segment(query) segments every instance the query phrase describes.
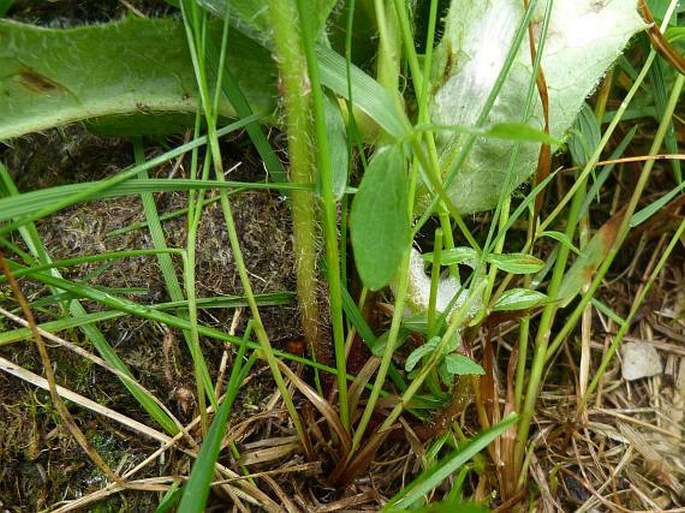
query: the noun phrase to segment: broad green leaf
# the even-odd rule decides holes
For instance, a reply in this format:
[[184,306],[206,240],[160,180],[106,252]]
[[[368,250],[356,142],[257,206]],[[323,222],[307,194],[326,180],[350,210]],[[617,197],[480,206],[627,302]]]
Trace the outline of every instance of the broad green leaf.
[[565,274],[556,299],[562,302],[562,306],[566,306],[580,291],[584,285],[590,283],[595,272],[611,249],[623,219],[623,214],[616,214],[598,230],[570,268]]
[[403,254],[408,249],[411,233],[408,209],[408,187],[403,156],[399,145],[380,148],[369,163],[353,202],[350,218],[350,232],[356,265],[363,283],[371,290],[377,290],[387,285],[396,272]]
[[[196,82],[187,46],[183,25],[179,20],[127,18],[110,24],[84,26],[71,29],[48,29],[6,21],[0,21],[0,123],[0,140],[77,121],[107,118],[109,130],[113,127],[129,133],[142,133],[148,130],[168,133],[179,130],[190,117],[182,117],[183,113],[195,113],[198,104]],[[246,93],[255,111],[271,111],[274,106],[276,70],[268,51],[239,33],[233,33],[230,37],[227,66]],[[236,113],[225,99],[220,105],[220,114],[230,117]],[[211,33],[219,37],[220,23],[214,23]],[[160,123],[160,117],[168,114],[167,121]]]
[[[440,125],[452,125],[478,128],[521,122],[539,131],[545,126],[542,103],[537,94],[529,119],[522,119],[529,87],[534,81],[528,38],[518,39],[525,24],[526,3],[509,0],[493,0],[485,3],[466,0],[452,0],[445,21],[444,34],[436,51],[431,76],[431,122]],[[637,12],[637,0],[616,0],[599,4],[593,0],[576,0],[553,2],[549,27],[544,45],[539,42],[549,101],[549,134],[553,139],[563,140],[587,97],[633,35],[647,26]],[[472,135],[440,133],[437,139],[441,168],[454,179],[447,183],[445,191],[462,214],[494,208],[502,195],[510,193],[533,173],[537,165],[540,143],[524,139],[520,142],[481,137],[474,141]],[[531,23],[536,27],[541,27],[547,2],[539,2],[533,7]],[[465,160],[454,157],[473,142],[473,146]],[[512,177],[507,175],[507,162],[515,155]],[[504,81],[500,81],[500,71],[510,65]],[[521,39],[522,44],[517,48],[511,43]],[[513,63],[509,57],[512,47],[515,53]],[[491,94],[496,94],[496,100],[491,103]]]
[[[441,253],[440,262],[439,264],[445,266],[457,264],[465,264],[473,268],[476,266],[478,259],[478,252],[473,248],[466,246],[453,247],[455,248],[444,249]],[[433,262],[433,253],[427,253],[422,255],[423,259],[428,262]]]
[[508,311],[525,310],[536,307],[541,304],[547,299],[547,295],[540,292],[528,289],[518,288],[514,288],[506,291],[500,296],[493,307],[493,311]]
[[499,269],[505,272],[515,274],[532,274],[540,271],[545,266],[545,262],[534,256],[523,253],[511,253],[507,254],[489,254],[487,257],[487,262],[495,266]]
[[446,371],[453,375],[484,375],[485,373],[484,369],[477,363],[471,359],[463,355],[456,353],[445,356]]
[[395,511],[409,507],[422,496],[438,486],[446,479],[508,429],[519,417],[513,412],[493,427],[483,431],[473,438],[455,450],[449,455],[426,470],[416,479],[390,500],[383,511]]

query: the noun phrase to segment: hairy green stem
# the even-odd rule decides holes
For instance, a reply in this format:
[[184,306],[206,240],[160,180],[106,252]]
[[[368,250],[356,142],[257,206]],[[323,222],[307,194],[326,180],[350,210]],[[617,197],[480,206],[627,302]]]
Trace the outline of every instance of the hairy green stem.
[[[311,85],[308,77],[304,50],[298,27],[298,18],[290,0],[269,0],[268,5],[273,35],[274,48],[278,65],[284,100],[287,131],[291,181],[298,183],[312,183],[314,160],[310,144],[312,134],[311,117]],[[314,351],[319,341],[319,312],[317,298],[316,242],[318,237],[315,200],[311,193],[300,191],[292,191],[292,207],[295,256],[296,260],[297,292],[301,310],[305,338],[309,348]]]
[[340,255],[338,243],[336,200],[333,191],[333,173],[323,105],[323,96],[319,78],[314,45],[314,36],[311,32],[311,27],[306,21],[306,8],[304,0],[297,0],[298,12],[301,20],[302,36],[312,90],[312,95],[315,118],[317,149],[324,214],[324,230],[328,263],[327,272],[334,343],[340,415],[341,421],[347,432],[351,432],[346,375],[345,345],[343,319]]

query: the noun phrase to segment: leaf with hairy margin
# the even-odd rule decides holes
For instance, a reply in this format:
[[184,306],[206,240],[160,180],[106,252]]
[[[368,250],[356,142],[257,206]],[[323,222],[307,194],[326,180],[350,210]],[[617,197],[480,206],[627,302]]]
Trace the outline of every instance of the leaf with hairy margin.
[[[599,2],[595,0],[564,0],[553,3],[547,39],[544,44],[541,64],[548,89],[550,135],[557,140],[563,139],[587,97],[633,35],[647,26],[637,13],[637,0],[618,0]],[[436,124],[480,128],[475,126],[504,64],[515,34],[524,16],[524,3],[514,0],[493,0],[483,3],[466,0],[452,0],[446,20],[444,35],[436,51],[432,77],[431,121]],[[524,142],[503,141],[492,138],[478,138],[446,192],[462,214],[491,209],[496,206],[502,192],[508,194],[529,177],[536,168],[540,143],[532,138]],[[544,126],[542,106],[538,94],[529,119],[521,119],[529,87],[533,79],[529,45],[525,37],[492,108],[483,120],[483,126],[514,123],[523,123],[539,130]],[[441,166],[450,166],[454,155],[460,152],[469,135],[443,132],[438,138]],[[533,32],[539,37],[546,2],[538,2],[532,15]],[[512,176],[505,176],[516,143],[519,145]]]
[[[0,22],[0,141],[68,123],[86,120],[98,121],[109,133],[142,134],[159,134],[176,132],[193,122],[198,103],[196,80],[188,51],[183,24],[178,20],[128,18],[117,22],[66,29],[48,29],[7,21]],[[276,86],[276,70],[268,51],[237,32],[230,35],[227,65],[248,97],[254,111],[273,111]],[[235,115],[234,108],[225,100],[220,103],[220,113],[228,118]],[[213,37],[220,38],[221,22],[210,24]]]

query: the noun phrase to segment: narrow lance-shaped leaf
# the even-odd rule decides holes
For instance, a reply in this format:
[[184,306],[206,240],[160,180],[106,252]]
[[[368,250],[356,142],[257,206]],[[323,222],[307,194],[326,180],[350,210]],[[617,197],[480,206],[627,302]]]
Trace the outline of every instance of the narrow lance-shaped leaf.
[[[340,108],[333,95],[329,94],[323,96],[324,102],[324,110],[330,154],[330,158],[332,169],[332,188],[335,199],[340,199],[344,193],[347,182],[347,177],[349,161],[347,135]],[[317,193],[321,195],[321,178],[320,173],[316,173],[316,181]]]
[[509,254],[491,254],[487,256],[487,261],[501,270],[508,273],[517,274],[532,274],[540,271],[545,266],[545,262],[531,255],[523,253],[511,253]]
[[601,138],[601,132],[599,124],[590,106],[585,102],[570,132],[570,136],[568,144],[574,164],[581,167],[586,165],[595,149],[599,143]]
[[624,213],[619,213],[614,216],[602,226],[592,238],[583,251],[573,264],[566,274],[561,284],[557,298],[562,302],[562,306],[566,306],[580,291],[583,286],[590,283],[596,270],[606,257],[612,247],[624,217]]
[[408,185],[405,173],[404,158],[398,145],[384,147],[377,151],[368,166],[353,202],[350,220],[350,233],[357,269],[364,284],[371,290],[377,290],[387,285],[396,272],[403,254],[408,248],[410,237],[410,221],[408,211]]
[[[472,267],[476,267],[478,260],[478,252],[473,248],[466,246],[460,246],[452,248],[443,249],[441,253],[439,264],[445,266],[463,263]],[[434,262],[434,256],[432,252],[423,254],[422,257],[426,262]]]
[[440,485],[443,481],[504,432],[517,420],[517,414],[510,414],[499,423],[491,428],[483,431],[424,472],[415,480],[389,501],[384,511],[395,511],[407,508],[423,495]]
[[221,450],[222,442],[224,438],[226,425],[236,397],[240,389],[240,385],[256,360],[253,355],[244,366],[242,361],[246,351],[246,346],[244,342],[240,347],[235,363],[232,369],[224,401],[220,406],[205,438],[197,458],[193,465],[189,479],[183,488],[183,494],[178,509],[178,513],[192,513],[205,511],[205,505],[209,494],[210,486],[214,474],[216,462]]
[[[350,79],[352,86],[354,105],[369,116],[390,135],[398,139],[407,136],[412,128],[405,113],[399,109],[397,104],[389,93],[373,78],[357,67],[352,65],[350,69]],[[349,95],[347,73],[347,64],[344,58],[333,50],[319,45],[316,50],[320,76],[322,84],[338,95],[349,100]]]

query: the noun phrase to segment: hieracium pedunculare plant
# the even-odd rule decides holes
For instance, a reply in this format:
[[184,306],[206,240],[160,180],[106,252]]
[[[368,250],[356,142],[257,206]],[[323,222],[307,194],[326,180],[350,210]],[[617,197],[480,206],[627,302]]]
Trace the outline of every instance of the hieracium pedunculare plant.
[[[192,126],[193,141],[148,163],[137,145],[137,165],[114,178],[64,197],[53,196],[21,209],[9,181],[0,203],[1,237],[18,232],[37,254],[34,266],[50,266],[30,223],[65,206],[124,190],[134,176],[151,188],[140,192],[170,299],[187,302],[187,311],[173,316],[107,297],[90,288],[70,288],[94,301],[182,329],[193,359],[205,442],[186,490],[202,490],[199,504],[186,494],[181,509],[204,503],[232,404],[256,359],[266,359],[306,457],[313,460],[326,453],[327,483],[342,487],[361,473],[397,426],[427,425],[421,475],[387,504],[388,511],[422,505],[425,495],[461,468],[487,446],[497,466],[501,497],[510,500],[525,486],[530,429],[545,370],[587,305],[629,231],[649,168],[624,211],[589,235],[590,179],[602,152],[654,59],[653,51],[602,135],[603,95],[594,112],[586,103],[634,35],[648,28],[635,0],[488,0],[439,2],[299,0],[182,0],[179,20],[124,20],[100,26],[54,31],[0,21],[2,76],[0,80],[0,140],[69,122],[85,121],[99,129],[139,136],[166,133]],[[291,209],[299,310],[308,351],[305,357],[275,351],[265,330],[239,239],[229,192],[257,187],[278,190]],[[201,325],[195,295],[196,236],[209,188],[215,188],[252,321],[245,337],[226,336]],[[186,152],[192,152],[192,177],[182,185],[189,195],[187,248],[169,250],[158,222],[152,192],[180,187],[180,181],[153,181],[144,174],[149,168]],[[269,175],[264,184],[228,182],[220,142],[224,133],[244,126]],[[498,318],[518,320],[519,330],[509,363],[509,394],[500,409],[493,344],[486,333],[474,359],[474,343]],[[221,337],[236,346],[242,359],[231,374],[225,399],[220,399],[203,358],[199,337]],[[543,210],[545,190],[555,177],[551,157],[568,146],[578,168],[573,185],[549,214]],[[125,385],[168,435],[180,430],[174,419],[125,378]],[[307,428],[288,383],[312,403],[327,426],[325,443],[315,439],[324,430]],[[468,439],[456,420],[473,394],[481,433]],[[287,166],[282,163],[265,135],[264,125],[282,130],[287,140]],[[102,355],[125,376],[129,372],[95,330],[83,328]],[[61,291],[69,285],[57,272],[46,276],[17,263],[12,268]],[[677,77],[662,119],[670,120],[683,84]],[[309,383],[284,363],[290,359],[315,369]],[[558,314],[582,294],[586,294],[562,322],[561,333],[552,332]],[[174,275],[171,256],[179,255],[185,268],[183,284]],[[361,365],[351,363],[359,339],[369,353]],[[387,302],[386,317],[374,324],[368,312]],[[77,299],[65,305],[65,315],[82,315]],[[467,216],[477,216],[487,224],[478,234]],[[655,154],[668,127],[664,126],[654,143]],[[204,406],[218,411],[211,426]],[[524,237],[513,235],[513,226],[524,226]],[[49,56],[37,51],[45,46],[55,49]]]

